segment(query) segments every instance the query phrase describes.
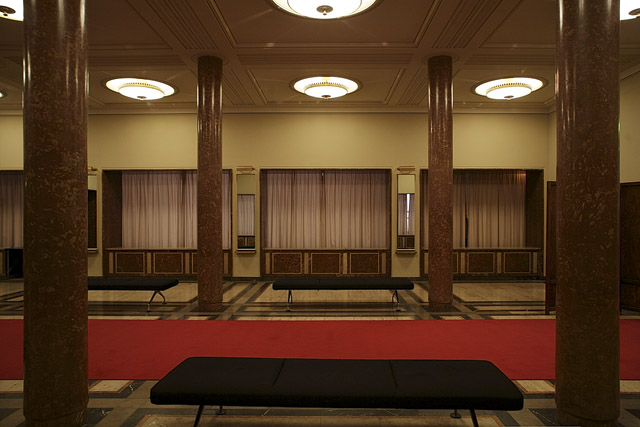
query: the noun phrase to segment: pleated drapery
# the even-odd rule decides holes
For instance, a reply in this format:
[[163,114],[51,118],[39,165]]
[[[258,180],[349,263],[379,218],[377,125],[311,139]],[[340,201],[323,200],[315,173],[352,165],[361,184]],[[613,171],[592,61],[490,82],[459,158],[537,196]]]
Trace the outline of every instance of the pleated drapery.
[[[124,248],[197,248],[197,171],[122,171],[122,243]],[[222,179],[223,209],[223,249],[231,248],[231,207],[230,174],[224,170]]]
[[24,211],[23,204],[24,182],[22,171],[8,172],[3,171],[0,175],[0,247],[7,248],[23,248],[23,221]]
[[389,171],[371,170],[268,170],[263,172],[265,194],[263,198],[264,245],[269,248],[389,248]]
[[[453,248],[504,248],[523,247],[525,243],[525,229],[526,211],[525,207],[526,187],[526,172],[511,170],[477,170],[471,171],[455,170],[453,177]],[[428,248],[428,196],[425,190],[422,206],[423,224],[425,224],[423,236],[423,247]],[[426,189],[426,180],[422,184]]]

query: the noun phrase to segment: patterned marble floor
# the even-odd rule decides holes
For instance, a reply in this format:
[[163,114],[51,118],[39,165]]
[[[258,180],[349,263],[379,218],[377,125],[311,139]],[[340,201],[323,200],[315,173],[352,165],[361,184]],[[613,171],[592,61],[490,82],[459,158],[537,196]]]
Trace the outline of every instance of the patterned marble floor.
[[[396,312],[389,291],[294,291],[294,303],[290,312],[286,311],[287,292],[270,290],[270,282],[248,281],[225,282],[223,306],[216,312],[199,312],[197,305],[197,283],[185,282],[165,292],[166,304],[161,304],[162,298],[155,299],[150,312],[145,311],[151,292],[89,291],[89,318],[154,320],[160,319],[212,320],[337,320],[443,319],[447,320],[553,318],[544,314],[544,284],[540,282],[491,283],[477,282],[454,283],[454,306],[447,312],[432,311],[428,305],[428,287],[426,282],[416,281],[414,291],[399,291],[401,311]],[[309,409],[275,408],[229,408],[226,416],[215,415],[215,408],[206,408],[200,426],[467,426],[472,425],[468,412],[461,410],[462,419],[450,418],[451,411]],[[149,403],[149,391],[155,381],[90,381],[90,393],[88,425],[104,427],[113,426],[192,426],[196,408],[177,406],[154,406]],[[548,426],[557,424],[553,381],[515,381],[525,395],[525,410],[513,412],[478,411],[479,426]],[[0,426],[11,427],[25,425],[22,413],[22,381],[0,381]],[[640,381],[621,381],[621,412],[618,425],[626,427],[640,427]],[[21,318],[23,307],[23,285],[20,280],[0,281],[0,319]],[[640,319],[640,312],[622,311],[621,318]]]

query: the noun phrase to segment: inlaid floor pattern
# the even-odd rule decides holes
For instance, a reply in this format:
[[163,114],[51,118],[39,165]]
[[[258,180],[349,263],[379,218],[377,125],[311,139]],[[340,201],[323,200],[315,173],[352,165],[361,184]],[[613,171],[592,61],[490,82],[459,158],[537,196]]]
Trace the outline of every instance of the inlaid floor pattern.
[[[197,305],[197,283],[185,282],[165,292],[167,303],[162,305],[162,298],[156,297],[149,313],[145,311],[151,292],[89,291],[89,316],[93,319],[129,319],[146,320],[167,319],[200,320],[394,320],[440,319],[445,320],[555,318],[544,313],[544,284],[540,282],[491,283],[471,282],[454,283],[454,301],[452,309],[446,312],[432,311],[428,305],[428,287],[425,281],[416,281],[414,291],[399,291],[400,311],[396,311],[389,291],[294,291],[291,311],[287,311],[287,291],[272,291],[271,282],[259,281],[225,281],[223,306],[216,312],[199,312]],[[382,410],[294,408],[227,408],[227,415],[216,415],[216,407],[207,407],[199,426],[430,426],[447,427],[472,425],[468,411],[460,411],[461,419],[450,418],[451,411]],[[149,391],[155,381],[125,381],[90,381],[88,425],[104,427],[113,426],[176,427],[193,425],[196,407],[156,406],[149,403]],[[521,381],[515,381],[525,395],[525,409],[517,412],[478,411],[479,426],[548,426],[557,424],[553,381]],[[23,382],[15,380],[1,380],[0,385],[0,426],[12,427],[25,425],[22,413]],[[640,427],[640,381],[621,381],[621,392],[619,425],[626,427]],[[21,318],[23,309],[23,283],[16,279],[0,283],[0,319]],[[640,319],[640,312],[623,311],[620,317]]]

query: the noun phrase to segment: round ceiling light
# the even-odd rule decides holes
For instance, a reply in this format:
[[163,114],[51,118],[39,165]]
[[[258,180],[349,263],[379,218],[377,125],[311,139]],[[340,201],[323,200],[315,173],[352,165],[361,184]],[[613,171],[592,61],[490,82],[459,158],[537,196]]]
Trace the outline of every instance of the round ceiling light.
[[640,16],[640,0],[620,0],[620,20],[629,20],[637,18]]
[[2,18],[19,21],[23,21],[24,17],[23,6],[23,0],[0,0],[0,18]]
[[373,6],[373,4],[382,0],[269,0],[273,3],[280,9],[292,14],[317,19],[337,19],[354,15],[361,13]]
[[293,85],[294,89],[299,92],[315,98],[326,99],[330,99],[340,97],[357,90],[361,86],[356,82],[349,79],[338,77],[317,77],[306,78],[296,81]]
[[135,78],[119,78],[106,81],[106,86],[111,90],[119,93],[124,96],[135,99],[147,101],[150,100],[154,100],[169,96],[175,93],[175,89],[171,86],[161,82],[151,80]]
[[6,95],[1,89],[0,91],[0,98],[2,98],[6,96]]
[[473,90],[479,95],[493,99],[506,100],[510,100],[528,95],[532,92],[541,88],[544,84],[542,80],[536,78],[522,77],[512,77],[494,80],[477,85]]

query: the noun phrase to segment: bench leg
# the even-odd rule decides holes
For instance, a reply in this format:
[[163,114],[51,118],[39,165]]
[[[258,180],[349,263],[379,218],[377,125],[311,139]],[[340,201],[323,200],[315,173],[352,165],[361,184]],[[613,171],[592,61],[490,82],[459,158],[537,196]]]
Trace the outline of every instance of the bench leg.
[[224,415],[228,412],[227,411],[223,409],[223,405],[220,405],[218,410],[216,411],[216,415]]
[[475,411],[474,409],[469,409],[471,416],[473,424],[474,427],[479,427],[479,426]]
[[292,292],[291,290],[288,290],[287,307],[287,312],[291,311],[290,310],[290,304],[292,304],[293,303]]
[[[474,409],[469,409],[471,415],[472,421],[474,427],[478,427],[478,423],[475,411]],[[454,409],[454,412],[450,414],[450,417],[456,419],[460,419],[461,415],[459,414],[457,409]]]
[[197,412],[196,417],[194,424],[194,427],[198,427],[197,426],[201,417],[204,406],[205,405],[200,405]]
[[150,306],[153,300],[158,293],[163,299],[163,304],[166,304],[166,299],[164,295],[163,295],[161,291],[155,290],[151,298],[148,303],[147,310],[148,313],[150,310]]
[[397,303],[395,312],[396,311],[397,312],[401,311],[399,303],[399,299],[398,290],[396,289],[392,295],[392,305],[394,301],[395,298],[396,303]]

